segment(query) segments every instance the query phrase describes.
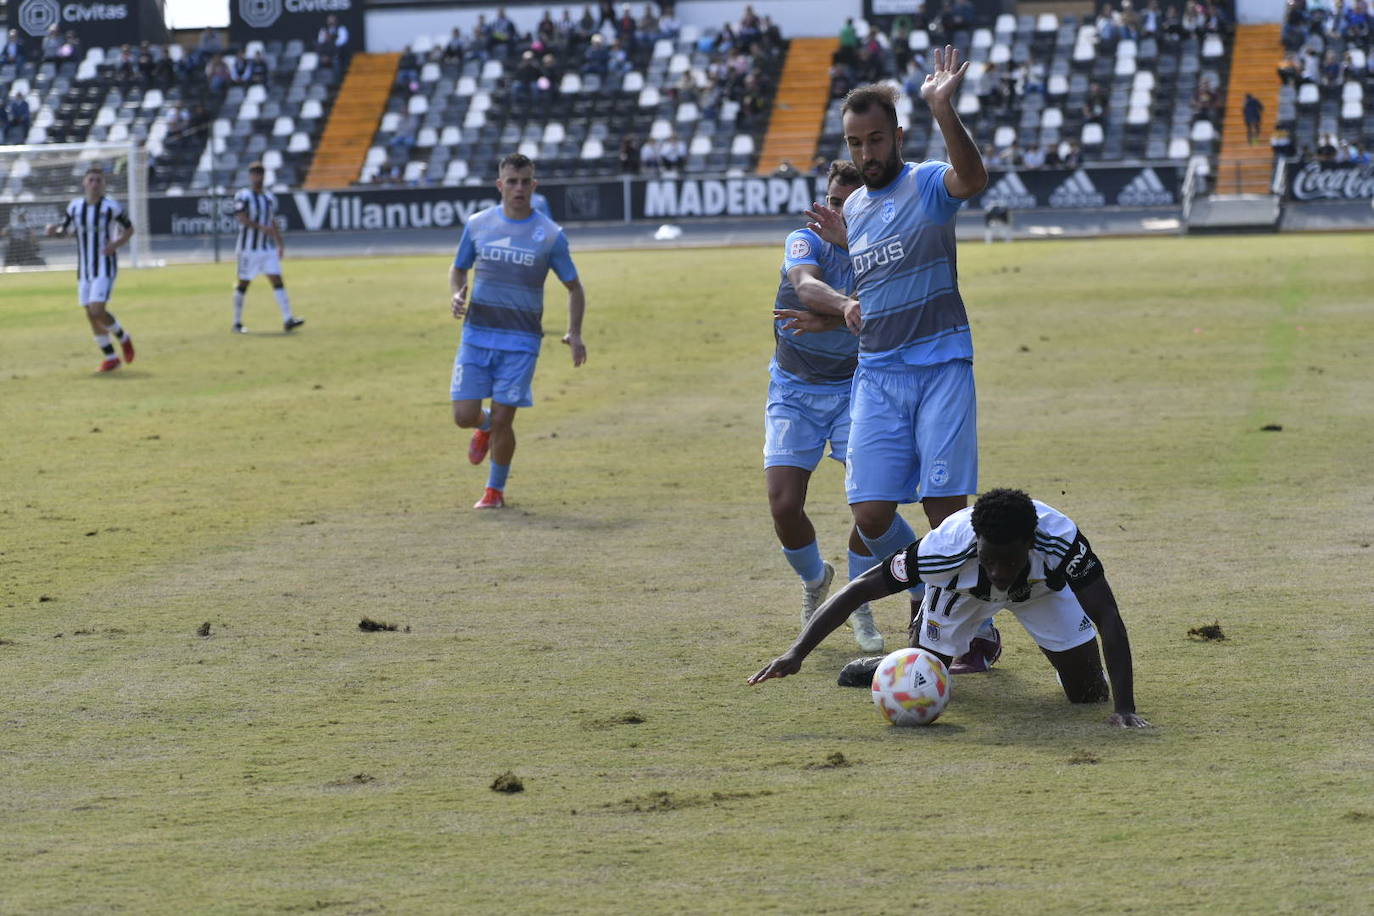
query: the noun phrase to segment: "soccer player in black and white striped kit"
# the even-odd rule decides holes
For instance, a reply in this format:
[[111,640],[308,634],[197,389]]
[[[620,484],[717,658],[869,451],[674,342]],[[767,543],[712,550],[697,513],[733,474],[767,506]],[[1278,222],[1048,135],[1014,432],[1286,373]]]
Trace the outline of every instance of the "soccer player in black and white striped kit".
[[304,323],[304,319],[294,317],[281,274],[280,257],[284,250],[284,244],[280,230],[276,223],[277,202],[275,196],[264,189],[265,167],[259,162],[253,162],[248,169],[250,186],[239,191],[235,198],[235,214],[240,226],[237,241],[237,284],[233,298],[234,318],[232,331],[246,334],[242,319],[245,296],[251,281],[259,274],[267,274],[283,317],[283,330],[290,332]]
[[78,251],[78,301],[87,313],[98,346],[104,355],[98,372],[110,372],[120,367],[121,361],[111,337],[120,344],[124,363],[132,363],[135,357],[132,339],[113,314],[107,311],[107,305],[112,296],[118,269],[117,251],[132,238],[134,228],[122,205],[104,195],[106,184],[104,170],[98,166],[91,166],[83,178],[84,196],[68,204],[62,224],[48,224],[44,233],[49,236],[75,235]]

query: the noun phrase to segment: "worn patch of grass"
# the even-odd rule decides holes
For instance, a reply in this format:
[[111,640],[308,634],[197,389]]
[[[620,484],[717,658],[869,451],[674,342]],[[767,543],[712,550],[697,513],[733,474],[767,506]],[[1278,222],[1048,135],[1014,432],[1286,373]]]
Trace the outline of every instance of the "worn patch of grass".
[[[473,513],[486,470],[469,467],[446,400],[453,343],[442,260],[291,261],[286,277],[306,327],[296,335],[229,335],[229,267],[125,272],[114,308],[140,344],[136,364],[102,379],[67,275],[6,277],[0,288],[5,487],[0,497],[0,669],[7,702],[0,716],[0,911],[640,912],[644,911],[910,911],[909,897],[959,900],[962,912],[1347,911],[1374,897],[1370,857],[1374,748],[1351,730],[1374,674],[1374,641],[1358,596],[1370,592],[1373,484],[1360,472],[1374,443],[1367,236],[966,245],[960,274],[976,330],[983,486],[1020,485],[1079,520],[1105,562],[1131,631],[1144,733],[1107,730],[1104,709],[1067,706],[1039,652],[1008,617],[1004,660],[988,675],[956,679],[954,700],[935,727],[886,728],[863,693],[834,687],[836,669],[856,653],[840,631],[793,678],[746,689],[742,680],[795,635],[797,584],[777,554],[758,459],[778,252],[766,249],[582,254],[590,364],[575,372],[560,345],[562,296],[550,285],[549,333],[503,513]],[[839,467],[823,467],[812,484],[812,510],[827,557],[842,561],[846,518]],[[268,290],[254,285],[247,325],[276,326]],[[904,609],[891,599],[876,614],[894,645]],[[1225,642],[1188,639],[1189,627],[1221,621]],[[406,624],[409,634],[360,633],[362,619]],[[491,791],[502,773],[518,774],[521,793]]]

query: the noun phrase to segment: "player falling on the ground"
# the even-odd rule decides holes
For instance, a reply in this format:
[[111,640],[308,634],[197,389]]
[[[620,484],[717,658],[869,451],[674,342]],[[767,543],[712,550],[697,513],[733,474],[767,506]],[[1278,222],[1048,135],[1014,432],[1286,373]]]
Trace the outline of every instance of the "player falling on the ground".
[[[984,189],[988,176],[979,152],[952,103],[968,69],[951,47],[934,50],[934,66],[920,90],[945,141],[950,161],[903,162],[903,132],[896,115],[897,89],[886,85],[862,86],[847,94],[841,110],[845,141],[867,187],[847,199],[842,213],[821,205],[810,211],[817,231],[829,241],[847,247],[855,273],[855,290],[844,311],[848,326],[859,334],[859,358],[852,395],[847,495],[859,532],[874,556],[887,556],[914,540],[914,531],[896,511],[898,504],[919,500],[932,529],[967,504],[967,495],[976,491],[978,462],[972,338],[965,306],[958,290],[954,223],[962,202]],[[952,674],[986,671],[1000,653],[1000,637],[990,620],[966,654],[951,666]],[[912,601],[913,618],[920,605]]]
[[[832,459],[845,461],[849,431],[849,394],[857,358],[858,340],[837,315],[804,335],[799,324],[820,315],[809,307],[829,304],[828,313],[841,309],[853,282],[847,253],[804,228],[789,233],[774,308],[775,352],[769,366],[770,380],[765,416],[764,466],[770,510],[783,554],[803,582],[801,620],[804,625],[829,592],[835,569],[822,559],[813,524],[804,510],[810,477],[823,458],[828,439]],[[863,182],[856,167],[850,162],[834,162],[828,170],[827,203],[835,209]],[[857,644],[866,652],[882,651],[883,640],[866,603],[849,617]],[[856,531],[850,529],[848,571],[851,580],[876,563]]]
[[236,243],[238,280],[233,297],[233,332],[248,333],[242,321],[245,296],[252,280],[259,274],[267,275],[283,318],[283,331],[290,332],[305,322],[294,315],[282,277],[280,259],[284,252],[284,240],[276,222],[277,202],[275,195],[264,189],[265,169],[261,162],[254,162],[248,167],[249,187],[239,190],[234,199],[235,216],[240,226]]
[[[118,271],[118,249],[127,243],[135,231],[122,204],[104,196],[106,181],[102,167],[90,166],[83,177],[84,196],[74,200],[67,206],[63,223],[46,225],[45,234],[51,236],[75,234],[78,252],[78,302],[85,310],[103,359],[97,371],[110,372],[120,367],[121,363],[110,337],[120,343],[124,364],[133,363],[135,352],[131,337],[107,308],[113,294]],[[113,235],[116,226],[120,234]]]
[[[1005,607],[1015,615],[1054,667],[1067,698],[1075,703],[1115,701],[1107,723],[1123,727],[1144,727],[1150,724],[1135,712],[1131,653],[1126,629],[1099,559],[1075,523],[1055,509],[1017,490],[997,489],[983,494],[972,507],[955,512],[925,537],[890,556],[844,588],[821,607],[789,650],[748,679],[749,684],[797,673],[804,658],[860,604],[899,592],[918,579],[927,585],[920,613],[911,624],[910,645],[935,653],[947,664],[966,650],[981,623]],[[881,657],[852,661],[841,673],[841,685],[868,687]],[[1097,640],[1099,633],[1111,686],[1104,675]]]
[[[533,406],[531,383],[542,342],[543,290],[547,274],[551,269],[568,290],[568,329],[561,341],[570,347],[574,368],[582,365],[588,357],[581,336],[586,297],[561,226],[531,206],[535,185],[533,161],[517,152],[500,160],[497,183],[502,203],[473,216],[466,224],[450,273],[452,316],[464,319],[462,338],[455,358],[450,390],[454,421],[461,428],[475,428],[468,450],[469,462],[479,465],[490,450],[489,474],[484,494],[473,508],[503,508],[504,492],[516,443],[513,421],[517,408]],[[470,290],[467,271],[476,267]],[[490,407],[482,407],[485,398],[490,398]]]

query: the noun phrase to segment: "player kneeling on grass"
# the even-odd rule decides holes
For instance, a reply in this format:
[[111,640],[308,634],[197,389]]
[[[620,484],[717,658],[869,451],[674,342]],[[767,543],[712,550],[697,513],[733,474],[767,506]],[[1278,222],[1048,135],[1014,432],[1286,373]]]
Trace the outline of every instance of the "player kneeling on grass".
[[[1014,614],[1054,666],[1068,700],[1077,703],[1115,701],[1108,725],[1142,728],[1150,724],[1135,712],[1131,655],[1127,633],[1100,561],[1070,518],[1018,490],[996,489],[983,494],[972,507],[953,513],[933,531],[854,580],[821,607],[791,647],[750,678],[750,685],[798,672],[805,657],[861,604],[898,593],[918,579],[927,585],[921,611],[911,624],[910,645],[936,653],[946,664],[966,651],[979,625],[1004,607]],[[841,685],[868,687],[880,657],[852,661],[841,673]],[[1110,687],[1098,650],[1099,633]]]
[[[63,223],[45,226],[45,235],[52,236],[75,235],[78,251],[78,301],[86,312],[98,346],[104,356],[97,372],[111,372],[121,365],[120,356],[116,354],[111,336],[120,344],[125,365],[136,358],[132,338],[106,308],[113,295],[118,269],[118,249],[127,243],[133,235],[134,228],[123,206],[105,195],[106,181],[103,168],[92,165],[83,176],[84,197],[69,202]],[[113,234],[116,226],[120,228],[118,235]]]

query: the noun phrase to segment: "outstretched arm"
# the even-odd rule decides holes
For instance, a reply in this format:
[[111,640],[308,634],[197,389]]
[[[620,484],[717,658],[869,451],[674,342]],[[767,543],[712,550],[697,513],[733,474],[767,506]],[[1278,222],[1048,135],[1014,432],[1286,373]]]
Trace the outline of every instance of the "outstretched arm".
[[954,99],[969,67],[967,60],[961,66],[958,61],[958,52],[948,44],[944,49],[936,48],[934,52],[934,67],[923,83],[921,93],[941,131],[952,167],[946,171],[944,179],[947,191],[955,198],[968,199],[983,190],[987,183],[987,172],[978,148],[960,119],[954,105]]
[[787,271],[787,276],[803,305],[812,311],[820,314],[843,317],[853,299],[839,292],[825,282],[823,272],[819,266],[812,264],[798,264]]
[[771,678],[788,676],[800,670],[802,661],[810,652],[864,603],[892,595],[906,586],[893,587],[885,574],[887,563],[883,562],[874,566],[833,595],[816,611],[791,647],[785,652],[747,680],[748,684],[754,685]]
[[1108,720],[1109,724],[1124,727],[1146,727],[1150,724],[1136,713],[1133,692],[1133,671],[1130,647],[1126,629],[1111,589],[1105,577],[1099,576],[1089,584],[1074,588],[1075,595],[1085,612],[1097,627],[1111,687],[1115,710]]

